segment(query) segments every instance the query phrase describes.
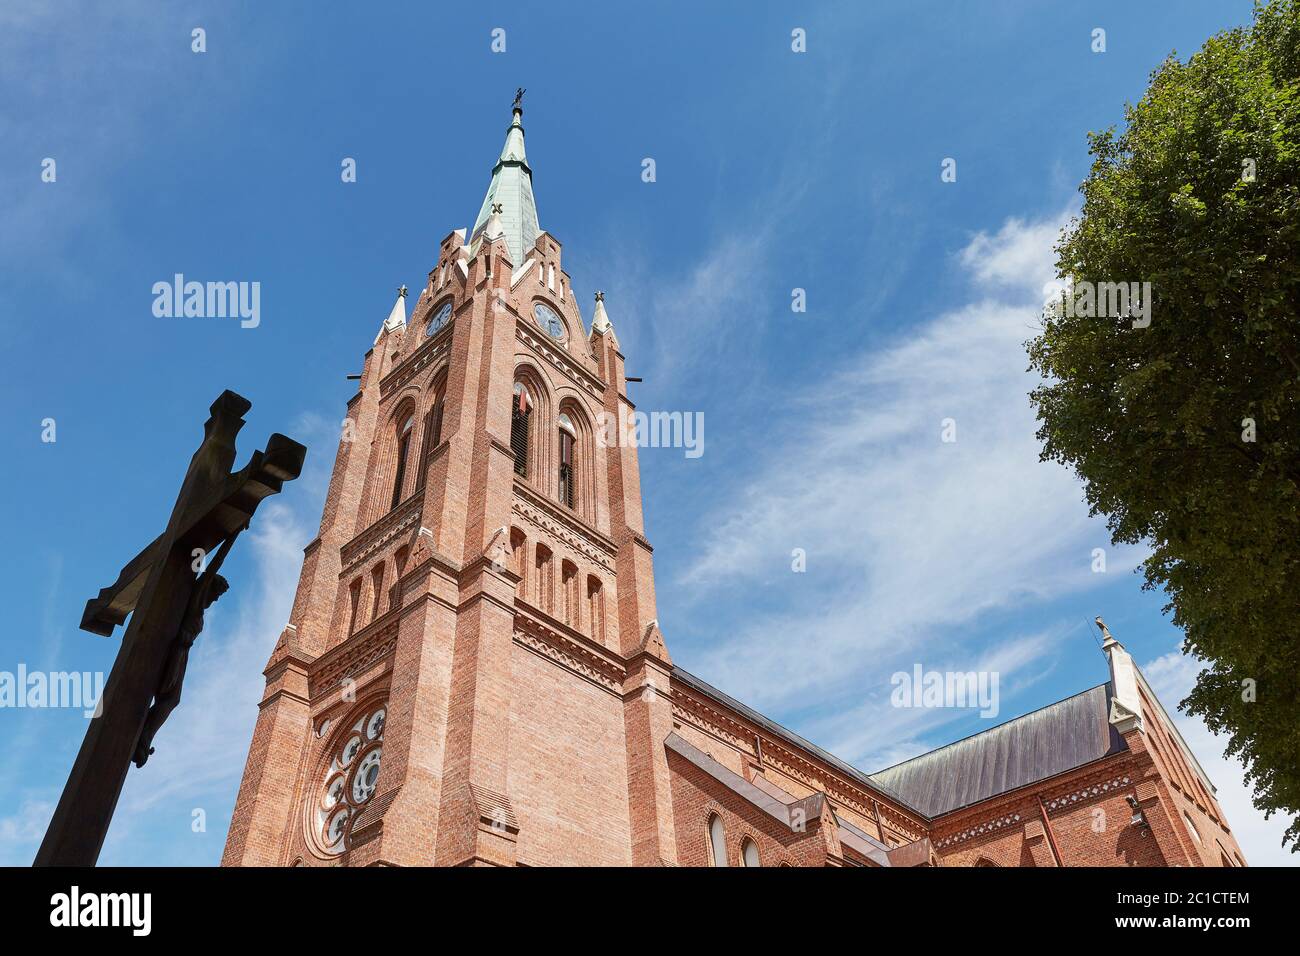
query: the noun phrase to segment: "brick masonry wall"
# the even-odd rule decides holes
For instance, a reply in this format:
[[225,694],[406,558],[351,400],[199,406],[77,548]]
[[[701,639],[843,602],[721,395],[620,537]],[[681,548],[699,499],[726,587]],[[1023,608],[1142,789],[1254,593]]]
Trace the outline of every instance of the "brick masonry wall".
[[726,788],[694,765],[674,753],[669,753],[669,768],[672,775],[672,793],[677,843],[678,866],[713,866],[709,832],[709,818],[716,812],[722,819],[726,837],[726,854],[730,866],[743,866],[741,856],[744,840],[750,839],[757,843],[761,866],[828,866],[829,856],[816,819],[809,819],[805,833],[796,833]]
[[[751,781],[758,763],[755,747],[724,740],[684,721],[675,721],[674,731],[726,767],[746,779]],[[767,780],[794,797],[802,798],[824,791],[825,784],[814,786],[785,772],[770,762],[765,762],[761,770]],[[837,814],[874,837],[880,832],[874,815],[865,814],[850,806],[835,804]],[[886,818],[883,822],[885,842],[892,846],[908,842],[912,839],[896,829]],[[881,793],[878,797],[881,802],[889,803]]]
[[622,699],[515,643],[512,658],[509,791],[520,823],[518,862],[531,865],[629,865],[631,861]]

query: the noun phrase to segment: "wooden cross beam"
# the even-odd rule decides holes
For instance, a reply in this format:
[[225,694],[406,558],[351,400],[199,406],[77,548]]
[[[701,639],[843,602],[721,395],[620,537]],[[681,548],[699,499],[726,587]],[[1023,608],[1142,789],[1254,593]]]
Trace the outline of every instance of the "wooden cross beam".
[[[247,527],[259,504],[299,475],[307,449],[282,435],[273,433],[264,451],[255,451],[244,469],[231,473],[236,454],[235,438],[252,403],[227,390],[211,406],[203,441],[191,460],[166,529],[124,566],[116,581],[87,602],[80,627],[105,637],[132,615],[109,678],[37,856],[34,865],[92,865],[96,862],[132,759],[141,765],[152,750],[148,746],[153,732],[178,701],[189,648],[202,626],[202,613],[227,586],[216,572],[238,533]],[[201,574],[194,570],[196,548],[202,553],[197,562],[216,552]]]

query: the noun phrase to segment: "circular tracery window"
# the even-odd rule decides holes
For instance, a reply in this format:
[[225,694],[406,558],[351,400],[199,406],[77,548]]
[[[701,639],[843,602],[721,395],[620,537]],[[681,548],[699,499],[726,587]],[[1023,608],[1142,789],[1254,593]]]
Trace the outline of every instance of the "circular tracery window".
[[338,740],[327,758],[321,777],[322,785],[309,810],[308,826],[313,842],[326,854],[335,855],[344,851],[353,824],[361,809],[374,795],[381,761],[383,732],[386,715],[386,704],[374,704],[360,713],[349,729]]

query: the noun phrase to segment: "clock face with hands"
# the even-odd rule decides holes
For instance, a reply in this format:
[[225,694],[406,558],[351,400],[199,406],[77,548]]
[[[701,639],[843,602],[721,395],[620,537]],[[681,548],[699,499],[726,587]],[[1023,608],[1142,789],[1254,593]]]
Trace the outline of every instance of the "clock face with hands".
[[544,331],[554,339],[558,341],[564,339],[565,327],[559,316],[550,307],[538,302],[534,307],[535,318]]
[[430,336],[434,335],[444,327],[450,319],[452,311],[452,304],[449,300],[440,307],[429,321],[426,334]]

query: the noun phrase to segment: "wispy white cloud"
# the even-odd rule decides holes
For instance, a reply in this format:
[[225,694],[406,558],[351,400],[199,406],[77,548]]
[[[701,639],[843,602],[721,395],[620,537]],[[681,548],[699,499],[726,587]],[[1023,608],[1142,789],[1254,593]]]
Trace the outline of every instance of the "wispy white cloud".
[[1017,218],[1009,218],[997,232],[991,235],[985,232],[978,233],[960,253],[959,260],[979,282],[1022,294],[1032,288],[1035,281],[1040,284],[1053,278],[1051,250],[1060,236],[1068,214],[1042,221],[1030,222]]
[[[879,770],[933,749],[932,737],[959,714],[942,708],[892,706],[889,699],[892,687],[879,681],[858,705],[825,713],[808,720],[806,730],[831,751],[870,771]],[[926,669],[981,672],[998,675],[999,712],[987,718],[988,726],[1001,723],[1016,715],[1002,709],[1001,701],[1027,689],[1049,674],[1054,664],[1051,652],[1071,626],[1022,635],[1008,635],[993,646],[985,648],[972,661],[962,650],[947,657],[938,654],[925,662]]]
[[29,865],[54,809],[54,804],[48,800],[40,797],[25,796],[11,813],[0,818],[0,864],[6,866],[22,866]]
[[[616,232],[605,245],[593,271],[608,287],[606,306],[624,353],[635,357],[635,373],[645,377],[660,394],[671,394],[687,386],[693,378],[708,377],[725,341],[728,366],[734,370],[752,363],[759,347],[756,332],[772,304],[753,277],[767,268],[774,251],[771,226],[758,226],[754,230],[724,234],[706,247],[700,256],[679,272],[666,274],[634,240]],[[744,330],[742,324],[751,323],[755,328]]]
[[1268,820],[1252,805],[1250,788],[1245,784],[1243,767],[1237,760],[1225,756],[1227,738],[1210,733],[1203,720],[1176,711],[1176,706],[1191,690],[1202,667],[1194,658],[1175,650],[1143,665],[1141,670],[1168,711],[1179,731],[1217,790],[1215,794],[1249,865],[1296,865],[1297,859],[1281,842],[1289,821],[1285,815],[1275,814]]
[[[962,637],[985,612],[1025,606],[1096,586],[1104,576],[1090,573],[1092,548],[1107,548],[1110,574],[1133,567],[1141,557],[1136,551],[1113,550],[1101,521],[1089,518],[1077,483],[1062,467],[1040,463],[1023,346],[1038,317],[1038,292],[1052,274],[1052,247],[1064,216],[1039,222],[1009,221],[994,234],[979,233],[955,259],[977,285],[971,302],[917,324],[883,349],[853,357],[823,383],[792,395],[786,420],[773,422],[765,454],[749,465],[729,501],[702,523],[707,532],[697,556],[674,583],[702,604],[731,588],[778,585],[789,599],[777,610],[756,609],[735,631],[708,648],[692,663],[705,676],[761,707],[782,707],[813,699],[855,712],[866,688],[878,685],[899,666],[945,659],[966,670],[985,648]],[[1038,667],[1050,641],[1028,641],[1006,666],[1012,670]],[[790,561],[795,547],[807,552],[807,576],[791,574]],[[955,422],[956,442],[941,441],[945,419]],[[842,738],[851,751],[857,748],[850,734]]]

